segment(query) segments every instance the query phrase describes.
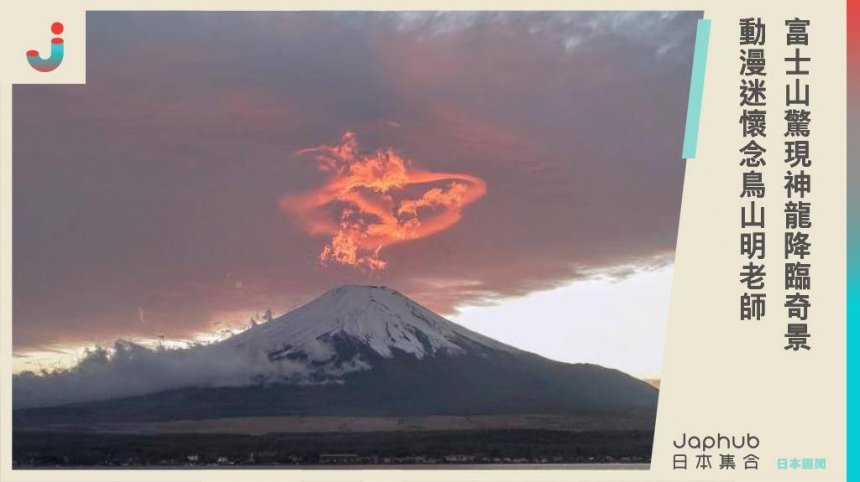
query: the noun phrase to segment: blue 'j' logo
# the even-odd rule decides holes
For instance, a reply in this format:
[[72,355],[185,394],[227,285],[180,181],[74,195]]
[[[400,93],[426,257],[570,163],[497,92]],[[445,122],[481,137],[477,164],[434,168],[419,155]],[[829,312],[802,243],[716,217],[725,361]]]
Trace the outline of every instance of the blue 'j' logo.
[[51,50],[48,59],[41,58],[37,50],[29,50],[27,53],[27,60],[33,68],[41,72],[50,72],[57,68],[63,60],[64,50],[64,44],[63,40],[59,35],[63,33],[64,28],[62,23],[58,22],[54,22],[51,27],[52,34],[58,35],[51,40]]

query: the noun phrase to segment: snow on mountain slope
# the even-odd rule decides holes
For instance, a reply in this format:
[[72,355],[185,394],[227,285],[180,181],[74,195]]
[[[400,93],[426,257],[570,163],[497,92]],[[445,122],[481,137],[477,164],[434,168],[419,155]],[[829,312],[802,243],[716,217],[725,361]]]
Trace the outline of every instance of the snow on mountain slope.
[[372,369],[387,359],[406,357],[414,361],[442,357],[485,354],[489,350],[512,353],[518,350],[471,331],[447,320],[391,289],[377,286],[345,286],[332,290],[294,311],[216,343],[181,349],[150,349],[131,342],[117,341],[112,350],[101,349],[89,355],[74,367],[46,374],[26,373],[15,378],[15,407],[43,406],[137,395],[190,387],[240,387],[278,383],[305,385],[343,384],[347,374]]
[[327,292],[310,303],[267,323],[253,327],[218,344],[220,349],[239,350],[249,353],[266,353],[271,361],[305,359],[318,364],[345,360],[338,360],[336,341],[345,339],[369,349],[383,358],[392,358],[398,351],[421,359],[427,356],[464,354],[478,347],[506,351],[517,351],[516,349],[474,332],[443,318],[394,290],[379,286],[343,286]]

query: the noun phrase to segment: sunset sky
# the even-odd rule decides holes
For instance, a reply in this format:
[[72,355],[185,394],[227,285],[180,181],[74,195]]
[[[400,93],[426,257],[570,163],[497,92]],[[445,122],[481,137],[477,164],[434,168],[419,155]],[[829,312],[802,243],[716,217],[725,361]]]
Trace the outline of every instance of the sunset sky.
[[[252,313],[283,313],[343,283],[388,285],[445,316],[500,340],[562,361],[592,361],[643,376],[658,376],[684,172],[681,149],[697,13],[152,13],[89,13],[86,86],[14,86],[14,340],[16,371],[76,355],[81,347],[122,338],[178,340],[245,325]],[[367,161],[373,176],[392,175],[390,183],[356,181],[356,165]],[[361,182],[360,201],[332,187]],[[331,153],[352,138],[356,151]]]

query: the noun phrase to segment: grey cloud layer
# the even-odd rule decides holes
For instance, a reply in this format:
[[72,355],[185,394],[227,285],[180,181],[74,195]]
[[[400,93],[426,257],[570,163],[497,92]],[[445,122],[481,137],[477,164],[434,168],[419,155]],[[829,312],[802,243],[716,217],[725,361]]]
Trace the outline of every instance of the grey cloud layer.
[[[18,350],[62,342],[83,342],[131,336],[185,336],[204,328],[214,314],[266,309],[284,311],[340,283],[370,282],[391,285],[439,311],[448,312],[458,303],[526,293],[613,266],[658,262],[674,249],[683,173],[680,151],[697,13],[312,13],[278,14],[222,13],[92,13],[88,19],[88,82],[87,86],[15,86],[14,344]],[[394,147],[424,169],[470,173],[488,181],[488,194],[465,210],[463,220],[447,232],[388,250],[389,269],[372,277],[348,268],[322,268],[314,261],[323,240],[306,235],[277,209],[278,197],[317,186],[321,179],[312,162],[289,157],[296,149],[336,142],[347,128],[356,131],[367,149]]]

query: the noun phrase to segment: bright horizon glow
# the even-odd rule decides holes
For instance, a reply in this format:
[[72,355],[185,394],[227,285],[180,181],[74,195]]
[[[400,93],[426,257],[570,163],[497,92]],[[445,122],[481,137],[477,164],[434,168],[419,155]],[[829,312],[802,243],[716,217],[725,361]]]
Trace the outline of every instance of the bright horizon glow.
[[673,269],[669,265],[651,270],[642,270],[620,280],[596,279],[573,282],[551,290],[536,292],[492,306],[475,306],[461,307],[458,314],[448,318],[466,327],[497,340],[551,359],[571,363],[591,363],[617,369],[642,379],[656,379],[660,377],[663,356]]
[[[518,348],[555,360],[570,363],[591,363],[617,369],[641,379],[659,379],[662,362],[673,267],[665,266],[656,269],[639,271],[622,279],[600,278],[571,282],[560,287],[531,293],[522,297],[505,299],[489,306],[475,305],[460,306],[457,313],[447,318],[472,330]],[[13,362],[13,373],[70,368],[82,359],[88,349],[94,349],[99,344],[60,346],[16,353]],[[180,348],[196,343],[211,343],[243,330],[238,327],[229,327],[225,332],[222,324],[222,330],[202,333],[191,339],[154,339],[132,338],[128,340],[152,348],[161,345],[168,348]]]

